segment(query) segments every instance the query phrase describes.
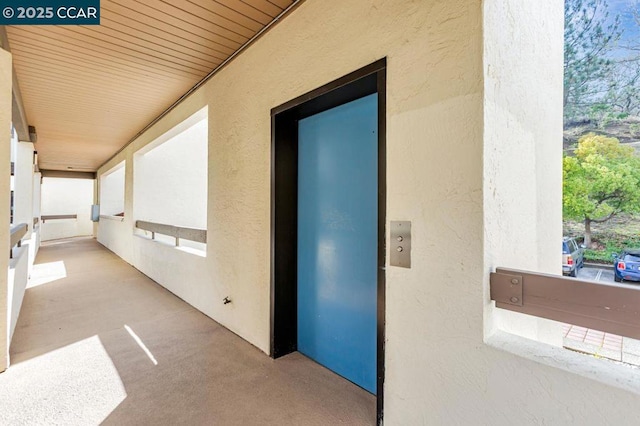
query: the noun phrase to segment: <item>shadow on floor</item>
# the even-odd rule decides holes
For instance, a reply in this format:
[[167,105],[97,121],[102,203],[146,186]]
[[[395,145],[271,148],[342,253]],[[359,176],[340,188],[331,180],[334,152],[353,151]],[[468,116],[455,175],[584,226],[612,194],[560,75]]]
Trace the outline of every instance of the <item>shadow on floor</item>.
[[0,400],[4,402],[0,417],[1,424],[214,424],[229,425],[276,424],[280,425],[375,424],[375,397],[296,352],[275,361],[245,341],[171,294],[91,239],[80,239],[43,247],[38,255],[37,264],[64,262],[66,276],[28,289],[11,348],[12,367],[0,376]]

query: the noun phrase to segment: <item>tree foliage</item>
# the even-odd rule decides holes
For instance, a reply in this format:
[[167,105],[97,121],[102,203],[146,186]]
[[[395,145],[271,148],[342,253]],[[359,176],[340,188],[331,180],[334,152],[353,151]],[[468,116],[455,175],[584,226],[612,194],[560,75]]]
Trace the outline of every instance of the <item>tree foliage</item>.
[[611,111],[615,114],[623,114],[636,116],[640,115],[640,57],[630,58],[617,62],[613,71],[609,74],[607,83],[609,90],[604,100]]
[[564,61],[564,103],[565,119],[569,120],[586,117],[592,105],[600,101],[611,92],[610,84],[612,81],[611,76],[614,72],[615,64],[608,56],[620,38],[621,34],[619,15],[610,20],[608,6],[606,0],[565,0]]
[[580,140],[574,156],[565,156],[563,160],[563,212],[565,219],[582,220],[585,224],[585,243],[590,245],[590,226],[592,222],[605,222],[620,213],[631,213],[640,212],[640,158],[636,156],[633,147],[621,145],[617,139],[593,134],[583,136]]

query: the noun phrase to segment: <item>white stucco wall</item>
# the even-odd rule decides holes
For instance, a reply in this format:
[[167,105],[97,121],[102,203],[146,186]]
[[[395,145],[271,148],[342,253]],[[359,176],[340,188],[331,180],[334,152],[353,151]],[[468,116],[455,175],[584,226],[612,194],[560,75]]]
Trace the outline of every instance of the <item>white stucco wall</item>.
[[[640,414],[638,393],[609,364],[555,347],[504,334],[488,299],[488,273],[494,266],[516,266],[558,272],[557,239],[560,235],[559,158],[561,106],[557,104],[562,60],[562,3],[556,1],[480,0],[392,0],[335,2],[307,1],[100,170],[107,170],[124,159],[127,163],[124,222],[100,221],[97,239],[164,286],[267,353],[269,347],[270,257],[270,109],[383,57],[387,57],[387,220],[412,220],[412,269],[386,268],[386,343],[385,424],[629,424]],[[133,235],[133,153],[206,105],[209,109],[207,258],[201,258]],[[535,335],[546,336],[546,323],[534,323]],[[234,303],[222,305],[222,297],[229,295]],[[523,253],[534,258],[520,260]],[[557,163],[544,163],[555,156]]]
[[125,173],[125,163],[123,162],[118,165],[100,177],[99,193],[100,215],[116,215],[124,212]]
[[39,249],[41,240],[41,226],[42,224],[40,220],[41,212],[40,214],[41,206],[41,187],[42,177],[40,172],[35,172],[33,178],[33,218],[38,218],[38,223],[33,230],[35,235],[32,234],[30,246],[30,266],[32,266]]
[[[562,2],[552,6],[541,3],[523,4],[519,1],[485,0],[484,52],[485,69],[484,188],[485,285],[489,272],[500,266],[561,275],[561,253],[558,247],[562,238],[562,188],[563,50],[559,41],[564,38],[562,22],[547,18],[563,14]],[[494,327],[529,338],[562,347],[562,325],[558,323],[502,310],[494,310],[487,304],[487,334]],[[518,22],[514,26],[505,23]]]
[[13,249],[13,257],[10,262],[8,282],[9,292],[8,290],[9,304],[9,342],[12,339],[17,323],[25,293],[28,281],[30,242],[26,241],[21,247],[17,247]]
[[33,178],[33,217],[39,218],[41,213],[40,214],[41,208],[41,190],[42,176],[40,172],[35,172]]
[[207,225],[207,160],[208,128],[207,113],[206,109],[191,117],[170,132],[134,154],[134,219],[186,227],[205,229]]
[[56,215],[77,214],[77,219],[50,220],[41,224],[41,240],[45,241],[78,236],[88,236],[93,234],[93,223],[90,216],[93,202],[94,181],[89,179],[61,178],[48,178],[44,177],[41,189],[41,215]]
[[0,373],[8,367],[9,333],[8,283],[9,241],[9,228],[10,220],[9,216],[10,204],[11,178],[10,180],[11,136],[9,131],[11,127],[12,59],[10,53],[0,49],[0,129],[7,130],[0,133],[0,196],[0,211],[5,213],[0,215]]
[[33,184],[34,174],[33,159],[34,147],[32,143],[28,142],[17,142],[16,147],[15,169],[14,186],[14,223],[26,223],[28,226],[28,232],[26,237],[30,236],[33,226]]
[[33,225],[34,211],[34,191],[38,190],[34,180],[39,178],[39,173],[34,177],[34,167],[33,163],[34,147],[32,143],[19,141],[15,145],[14,202],[14,224],[27,223],[27,232],[22,240],[22,247],[13,249],[13,257],[10,261],[8,282],[9,312],[9,343],[11,341],[17,322],[24,297],[29,276],[39,245],[39,228],[35,230]]

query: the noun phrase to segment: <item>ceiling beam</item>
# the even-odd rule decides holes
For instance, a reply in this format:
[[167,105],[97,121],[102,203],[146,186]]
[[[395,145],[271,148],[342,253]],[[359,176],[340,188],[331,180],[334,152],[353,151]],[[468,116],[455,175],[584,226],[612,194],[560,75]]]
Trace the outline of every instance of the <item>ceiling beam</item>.
[[94,172],[64,171],[66,170],[50,170],[40,169],[40,172],[43,178],[45,177],[50,178],[69,178],[84,179],[88,179],[92,180],[96,178],[96,173]]
[[[19,141],[36,143],[35,128],[32,127],[30,131],[22,98],[15,70],[15,69],[12,65],[12,122],[18,136]],[[0,42],[2,49],[10,53],[10,48],[5,26],[0,26]],[[35,137],[32,139],[31,134]]]

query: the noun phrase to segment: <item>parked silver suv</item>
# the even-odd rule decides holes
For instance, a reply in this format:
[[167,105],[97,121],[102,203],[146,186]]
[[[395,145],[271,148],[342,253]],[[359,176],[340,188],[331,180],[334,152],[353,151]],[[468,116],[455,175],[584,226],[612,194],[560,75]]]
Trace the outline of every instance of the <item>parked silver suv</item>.
[[578,269],[584,267],[584,246],[578,244],[574,238],[568,237],[563,237],[563,274],[576,278]]

